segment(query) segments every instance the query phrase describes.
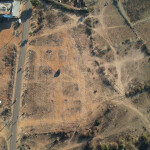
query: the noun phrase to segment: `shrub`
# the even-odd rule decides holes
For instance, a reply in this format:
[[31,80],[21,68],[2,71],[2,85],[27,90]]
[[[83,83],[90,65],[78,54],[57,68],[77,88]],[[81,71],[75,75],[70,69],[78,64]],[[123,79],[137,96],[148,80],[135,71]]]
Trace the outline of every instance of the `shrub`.
[[139,146],[139,149],[142,150],[149,150],[150,148],[150,138],[145,134],[143,134],[139,139],[139,144],[138,142]]
[[113,143],[109,145],[109,150],[118,150],[118,144],[117,143]]
[[88,27],[87,26],[85,33],[89,36],[92,34],[92,29]]
[[37,7],[40,3],[40,1],[38,0],[31,0],[32,5],[35,7]]
[[94,126],[99,126],[101,124],[101,120],[95,120]]
[[131,143],[129,144],[127,144],[125,148],[125,150],[136,150],[135,146]]
[[10,112],[10,108],[5,108],[3,112],[0,114],[3,116],[7,116]]
[[125,150],[125,145],[124,144],[120,144],[119,146],[119,150]]
[[142,53],[143,52],[148,56],[150,56],[150,51],[146,45],[144,44],[141,48]]
[[104,143],[101,147],[101,150],[109,150],[108,146],[105,144]]
[[32,36],[33,34],[33,32],[29,32],[29,35]]

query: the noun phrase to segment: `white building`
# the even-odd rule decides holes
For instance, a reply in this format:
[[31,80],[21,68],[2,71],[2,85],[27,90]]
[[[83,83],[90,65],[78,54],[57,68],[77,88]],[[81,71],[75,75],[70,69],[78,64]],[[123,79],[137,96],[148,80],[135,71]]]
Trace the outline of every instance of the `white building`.
[[12,16],[16,18],[19,18],[20,12],[19,14],[20,8],[20,1],[14,1],[12,5]]

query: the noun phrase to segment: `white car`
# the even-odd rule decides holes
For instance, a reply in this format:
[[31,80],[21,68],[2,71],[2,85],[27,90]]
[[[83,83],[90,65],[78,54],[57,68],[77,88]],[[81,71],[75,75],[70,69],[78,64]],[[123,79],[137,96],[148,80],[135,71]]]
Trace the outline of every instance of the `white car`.
[[18,21],[19,25],[20,24],[22,23],[20,18]]

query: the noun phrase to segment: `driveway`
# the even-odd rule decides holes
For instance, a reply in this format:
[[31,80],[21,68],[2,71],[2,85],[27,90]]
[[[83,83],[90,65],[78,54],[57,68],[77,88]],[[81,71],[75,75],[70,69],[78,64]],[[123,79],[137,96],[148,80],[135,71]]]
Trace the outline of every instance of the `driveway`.
[[[23,73],[22,71],[23,67],[18,73],[18,70],[22,67],[20,66],[24,66],[25,57],[26,49],[26,44],[24,44],[21,48],[19,59],[18,67],[17,74],[16,84],[15,91],[15,96],[16,102],[14,103],[13,118],[11,134],[10,143],[10,150],[16,150],[17,127],[17,123],[19,116],[18,118],[19,114],[19,108],[21,92],[22,79]],[[23,33],[22,42],[26,41],[28,38],[28,33],[29,23],[30,13],[32,13],[28,10],[31,10],[31,4],[29,0],[25,5],[26,9],[26,11],[24,11],[24,16],[22,17],[24,17],[23,21],[24,19]]]

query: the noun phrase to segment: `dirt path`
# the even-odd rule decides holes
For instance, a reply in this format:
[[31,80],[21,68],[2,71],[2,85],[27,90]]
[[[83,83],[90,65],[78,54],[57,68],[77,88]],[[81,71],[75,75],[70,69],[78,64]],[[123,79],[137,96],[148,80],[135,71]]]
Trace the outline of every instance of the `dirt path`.
[[[102,38],[103,36],[103,38],[108,44],[112,50],[114,55],[114,60],[113,65],[116,66],[117,74],[118,74],[118,78],[116,83],[116,87],[117,91],[118,91],[123,94],[125,90],[124,91],[124,87],[121,81],[121,65],[118,60],[116,52],[117,52],[113,46],[110,38],[108,32],[108,28],[105,24],[104,19],[105,14],[104,16],[106,9],[106,7],[102,7],[104,8],[101,10],[101,16],[99,18],[99,22],[101,23],[101,27],[99,27],[95,29],[94,29],[97,33],[101,35]],[[115,27],[110,27],[113,28],[117,28]]]
[[105,27],[105,29],[111,29],[120,28],[124,28],[126,26],[124,25],[121,25],[117,26]]
[[118,59],[111,62],[113,63],[109,63],[107,62],[102,65],[103,66],[108,67],[113,65],[114,64],[119,64],[121,66],[125,65],[127,63],[132,62],[136,62],[142,60],[144,58],[144,54],[140,55],[136,54],[138,55],[134,55],[134,58],[133,55],[128,56],[130,57],[124,57],[126,58]]
[[150,121],[145,117],[143,113],[139,112],[141,111],[137,109],[134,105],[129,102],[130,101],[124,100],[126,101],[115,101],[116,104],[121,104],[126,107],[133,111],[136,115],[137,113],[137,117],[138,115],[139,117],[142,121],[142,123],[143,121],[145,125],[148,130],[150,131]]
[[117,2],[118,6],[118,10],[120,11],[121,15],[123,18],[123,19],[127,21],[130,27],[134,33],[136,35],[137,39],[142,39],[142,40],[145,44],[146,41],[143,39],[141,37],[134,28],[134,24],[130,21],[130,19],[126,13],[122,5],[121,1],[119,1]]
[[127,15],[122,5],[121,1],[118,1],[118,6],[121,12],[124,17],[129,23],[131,26],[133,25],[130,20],[130,19]]
[[141,23],[145,22],[150,20],[150,17],[146,18],[145,18],[138,21],[134,23],[133,22],[133,26],[134,26]]
[[67,23],[56,27],[57,28],[52,29],[46,28],[44,32],[44,33],[30,37],[31,40],[34,39],[38,38],[42,36],[46,36],[52,34],[65,30],[67,31],[68,30],[72,28],[77,26],[78,25],[78,21],[79,17],[71,16],[69,17],[73,19],[72,20],[71,23]]
[[[135,107],[133,104],[128,101],[128,99],[124,98],[121,100],[115,99],[112,101],[111,102],[116,105],[119,106],[123,106],[131,111],[129,111],[129,112],[134,114],[133,118],[134,116],[138,116],[138,117],[145,126],[148,131],[150,131],[150,121],[145,117],[143,113],[142,113],[136,108]],[[122,132],[127,129],[127,126],[122,126],[122,127],[118,129],[118,128],[111,130],[113,131],[108,131],[107,133],[107,131],[103,134],[102,132],[102,134],[95,137],[94,136],[94,140],[101,139],[103,139],[111,135],[113,135]],[[131,114],[130,114],[131,116],[133,115]]]

